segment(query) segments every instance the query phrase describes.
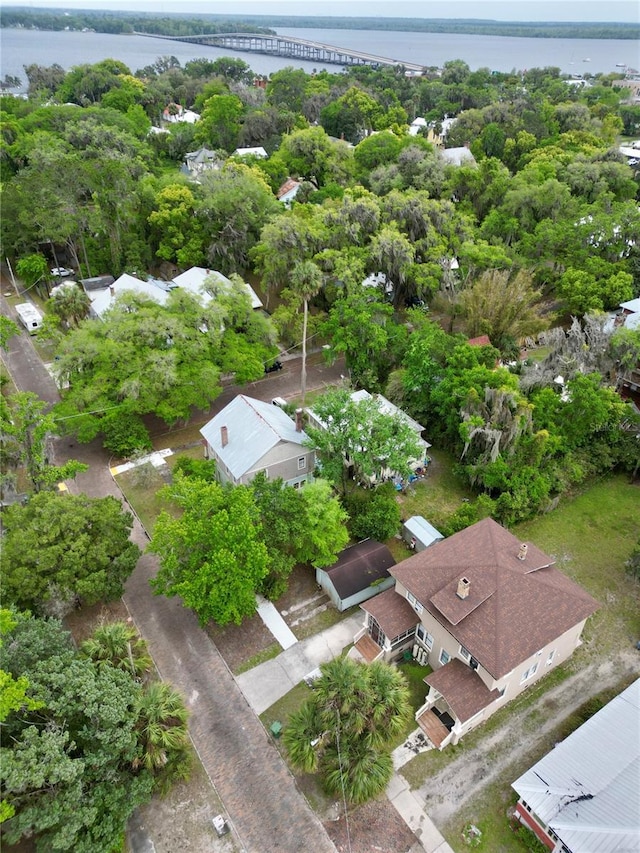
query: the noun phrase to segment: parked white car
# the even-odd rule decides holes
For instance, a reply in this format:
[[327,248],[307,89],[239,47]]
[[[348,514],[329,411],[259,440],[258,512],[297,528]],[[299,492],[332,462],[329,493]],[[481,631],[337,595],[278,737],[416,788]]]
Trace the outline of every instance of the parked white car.
[[61,267],[57,267],[50,270],[52,276],[57,277],[66,277],[71,276],[74,274],[73,270],[67,268]]

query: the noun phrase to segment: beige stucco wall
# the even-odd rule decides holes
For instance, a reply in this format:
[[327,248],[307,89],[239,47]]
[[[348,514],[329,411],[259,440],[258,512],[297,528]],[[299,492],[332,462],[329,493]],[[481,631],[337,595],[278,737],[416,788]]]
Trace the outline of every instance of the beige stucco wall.
[[[507,702],[511,700],[571,656],[576,647],[580,644],[580,639],[586,620],[583,620],[518,664],[512,671],[496,679],[480,663],[476,672],[489,689],[506,690],[502,696],[462,725],[457,722],[452,732],[450,743],[457,743],[462,736],[486,720]],[[429,653],[428,664],[435,670],[442,665],[439,659],[443,648],[451,658],[457,657],[464,662],[468,663],[460,653],[460,644],[434,616],[423,608],[420,617],[422,623],[433,638],[433,646]],[[396,582],[396,592],[406,598],[408,592],[400,583]],[[435,703],[434,690],[430,689],[427,698],[431,705]],[[537,670],[523,681],[523,675],[537,664]]]

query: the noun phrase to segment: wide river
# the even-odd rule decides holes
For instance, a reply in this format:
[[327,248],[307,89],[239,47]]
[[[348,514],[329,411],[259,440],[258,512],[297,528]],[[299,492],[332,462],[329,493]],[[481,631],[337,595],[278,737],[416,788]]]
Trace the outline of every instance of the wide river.
[[[299,29],[280,29],[279,33],[370,53],[397,60],[441,67],[447,60],[462,59],[474,70],[481,67],[502,71],[520,70],[536,67],[557,66],[566,74],[607,73],[619,70],[622,65],[638,68],[640,64],[640,43],[632,40],[546,39],[383,31]],[[174,55],[183,65],[191,59],[202,57],[239,56],[249,63],[256,73],[269,74],[290,64],[308,70],[324,67],[336,71],[339,67],[251,53],[239,53],[204,46],[138,36],[72,32],[56,32],[1,28],[0,33],[0,70],[2,78],[7,74],[18,76],[26,83],[23,67],[32,63],[49,66],[57,63],[65,69],[110,58],[121,60],[134,72],[154,62],[159,56]]]

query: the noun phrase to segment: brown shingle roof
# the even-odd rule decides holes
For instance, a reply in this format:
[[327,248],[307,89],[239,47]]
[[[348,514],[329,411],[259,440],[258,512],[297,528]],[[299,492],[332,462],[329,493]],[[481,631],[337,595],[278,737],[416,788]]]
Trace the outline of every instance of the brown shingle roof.
[[406,600],[395,592],[395,589],[391,588],[361,604],[361,608],[372,615],[388,638],[392,639],[417,626],[420,620],[416,613]]
[[[593,613],[600,606],[587,592],[552,566],[553,559],[529,543],[525,560],[517,559],[521,541],[491,519],[485,519],[413,556],[392,569],[391,574],[414,595],[429,613],[449,631],[494,678],[501,678],[524,660]],[[458,580],[464,576],[470,581],[469,599],[460,600],[456,594]]]
[[427,676],[424,680],[428,685],[436,689],[445,699],[462,724],[497,699],[500,695],[497,689],[489,690],[477,673],[458,659],[454,659]]
[[367,539],[343,550],[340,554],[337,562],[330,568],[325,570],[340,598],[344,600],[354,594],[369,587],[373,583],[390,577],[389,570],[396,563],[389,549],[383,544],[374,540]]

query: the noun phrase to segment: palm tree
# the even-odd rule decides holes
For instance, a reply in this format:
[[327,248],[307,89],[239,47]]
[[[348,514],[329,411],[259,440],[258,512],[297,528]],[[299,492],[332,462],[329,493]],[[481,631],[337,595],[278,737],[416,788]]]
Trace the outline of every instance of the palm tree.
[[85,319],[88,315],[90,306],[90,301],[85,291],[76,284],[71,282],[66,282],[58,287],[52,295],[51,304],[52,311],[68,326],[72,321],[77,327],[81,320]]
[[108,665],[127,671],[134,677],[141,677],[151,670],[153,662],[148,652],[146,643],[133,628],[120,621],[99,626],[94,632],[93,636],[82,643],[81,652],[99,665]]
[[307,344],[308,303],[320,290],[323,284],[323,276],[319,267],[312,261],[303,261],[296,264],[292,271],[290,278],[290,288],[303,303],[302,363],[301,368],[301,405],[304,407],[306,391],[306,366]]
[[155,774],[165,770],[179,772],[189,754],[189,744],[187,724],[188,713],[181,695],[165,682],[158,681],[150,683],[141,693],[139,697],[137,731],[139,751],[133,762],[134,769],[143,768]]
[[392,774],[392,762],[387,750],[389,742],[402,731],[410,716],[409,692],[403,674],[385,663],[361,664],[349,658],[338,658],[321,666],[322,676],[315,681],[312,697],[289,718],[283,738],[293,765],[306,772],[319,772],[328,790],[333,794],[345,796],[354,803],[362,803],[383,790]]

